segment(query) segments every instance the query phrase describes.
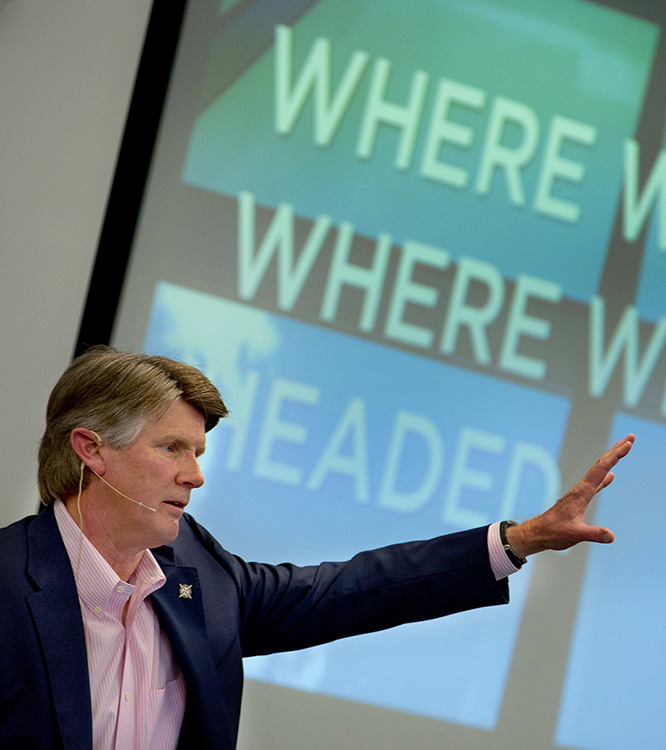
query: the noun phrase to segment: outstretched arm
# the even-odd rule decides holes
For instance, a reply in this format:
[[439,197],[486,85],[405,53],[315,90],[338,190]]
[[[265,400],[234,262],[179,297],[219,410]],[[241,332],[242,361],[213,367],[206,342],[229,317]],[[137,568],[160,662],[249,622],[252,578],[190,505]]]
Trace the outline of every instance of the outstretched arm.
[[583,541],[609,543],[614,540],[613,532],[606,528],[586,525],[585,512],[590,502],[596,493],[608,486],[614,479],[613,468],[619,460],[628,454],[636,437],[631,434],[617,443],[595,462],[582,480],[563,496],[550,508],[543,513],[518,525],[508,528],[506,532],[507,541],[517,556],[524,557],[545,550],[565,550]]

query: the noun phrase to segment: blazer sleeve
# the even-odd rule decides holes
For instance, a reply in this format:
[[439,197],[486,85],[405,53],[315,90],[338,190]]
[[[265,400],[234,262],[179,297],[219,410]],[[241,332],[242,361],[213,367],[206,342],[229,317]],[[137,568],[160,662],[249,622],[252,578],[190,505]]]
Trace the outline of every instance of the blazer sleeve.
[[202,558],[197,565],[202,584],[208,595],[215,596],[216,576],[226,580],[220,589],[229,592],[229,582],[233,584],[236,600],[220,602],[229,617],[229,607],[236,607],[243,657],[299,649],[354,635],[381,630],[405,623],[431,619],[470,609],[509,602],[507,579],[496,581],[490,566],[487,545],[487,527],[440,537],[431,540],[394,545],[358,554],[347,562],[325,562],[317,566],[269,565],[244,561],[226,551],[204,528],[188,517],[177,542],[178,550],[199,546]]

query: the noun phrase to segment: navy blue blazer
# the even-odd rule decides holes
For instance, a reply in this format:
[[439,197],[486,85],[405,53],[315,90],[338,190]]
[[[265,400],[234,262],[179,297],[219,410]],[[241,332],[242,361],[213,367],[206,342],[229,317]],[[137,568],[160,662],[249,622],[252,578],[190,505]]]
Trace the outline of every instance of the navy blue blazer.
[[[153,551],[168,580],[164,586],[150,596],[153,606],[170,641],[187,686],[187,701],[179,748],[231,750],[236,746],[243,678],[241,657],[298,649],[345,637],[464,610],[508,601],[508,581],[495,582],[489,563],[485,528],[364,552],[344,563],[326,563],[310,567],[248,563],[224,550],[215,539],[189,515],[183,517],[177,541]],[[52,508],[0,530],[0,748],[21,750],[90,749],[92,745],[92,714],[83,622],[71,565],[57,527]],[[192,585],[192,599],[179,597],[179,583]]]

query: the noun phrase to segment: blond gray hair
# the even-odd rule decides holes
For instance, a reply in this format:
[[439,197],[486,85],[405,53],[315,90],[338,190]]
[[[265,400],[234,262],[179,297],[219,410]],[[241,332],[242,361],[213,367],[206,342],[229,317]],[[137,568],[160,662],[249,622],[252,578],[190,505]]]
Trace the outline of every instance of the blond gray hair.
[[70,433],[79,426],[96,432],[114,448],[121,449],[131,445],[148,418],[160,418],[178,398],[193,406],[204,418],[206,431],[211,430],[228,411],[215,385],[195,367],[165,357],[119,351],[105,346],[95,346],[75,359],[61,377],[50,395],[46,416],[46,429],[40,444],[38,478],[41,501],[47,506],[53,499],[75,493],[78,489],[80,461],[70,445]]

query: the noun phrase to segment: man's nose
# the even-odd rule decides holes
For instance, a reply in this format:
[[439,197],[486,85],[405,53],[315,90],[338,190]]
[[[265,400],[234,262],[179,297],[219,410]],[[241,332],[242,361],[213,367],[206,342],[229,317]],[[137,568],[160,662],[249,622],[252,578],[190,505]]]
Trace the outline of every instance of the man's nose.
[[201,487],[204,483],[204,477],[198,460],[196,457],[188,458],[187,465],[181,470],[180,479],[181,482],[195,488]]

